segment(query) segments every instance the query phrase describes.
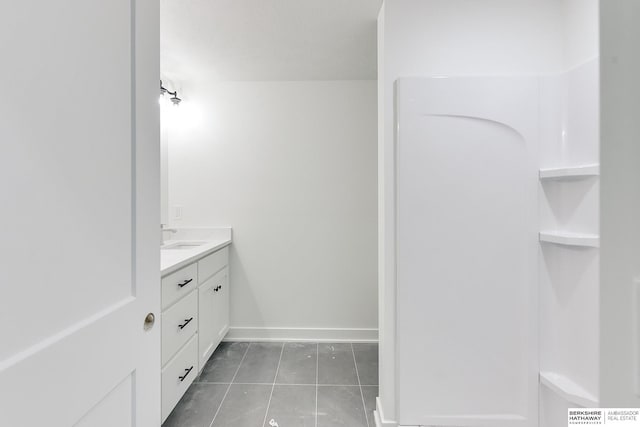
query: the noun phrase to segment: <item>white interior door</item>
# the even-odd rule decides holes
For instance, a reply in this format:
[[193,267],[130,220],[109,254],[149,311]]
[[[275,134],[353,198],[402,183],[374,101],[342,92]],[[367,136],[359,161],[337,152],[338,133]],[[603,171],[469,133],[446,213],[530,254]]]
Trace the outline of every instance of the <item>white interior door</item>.
[[159,217],[159,114],[157,102],[159,75],[158,3],[152,0],[30,0],[1,3],[0,48],[2,59],[0,70],[0,121],[2,130],[0,146],[1,232],[0,255],[0,426],[160,426],[160,325],[145,331],[142,326],[147,312],[160,313],[158,229]]
[[402,425],[450,425],[537,426],[537,224],[537,164],[538,84],[536,78],[472,77],[450,78],[399,79],[397,86],[397,139],[396,143],[397,211],[397,362],[398,421]]

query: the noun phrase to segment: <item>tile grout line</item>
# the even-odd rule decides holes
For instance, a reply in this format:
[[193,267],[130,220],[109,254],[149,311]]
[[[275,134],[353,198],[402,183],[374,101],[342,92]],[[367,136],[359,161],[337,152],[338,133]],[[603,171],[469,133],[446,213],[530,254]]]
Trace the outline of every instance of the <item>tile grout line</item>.
[[239,371],[252,344],[253,343],[249,343],[238,366],[232,378],[230,383],[229,383],[226,391],[210,424],[209,427],[212,427],[215,420],[228,394],[232,384],[236,377]]
[[316,365],[315,398],[315,427],[317,427],[318,423],[318,389],[319,375],[318,371],[319,363],[319,343],[316,343]]
[[355,357],[355,351],[353,345],[353,343],[349,344],[351,345],[352,353],[358,381],[359,388],[360,390],[363,407],[364,415],[365,413],[365,418],[367,425],[367,427],[370,427],[366,407],[364,400],[364,395],[362,390],[362,386],[360,380],[359,375],[356,358]]
[[281,362],[285,344],[284,341],[282,344],[280,357],[278,363],[276,371],[273,382],[271,391],[266,409],[264,418],[262,426],[264,427],[266,423],[272,397],[276,382]]
[[[315,383],[282,383],[276,382],[275,385],[277,386],[299,386],[306,387],[315,386]],[[316,384],[320,387],[359,387],[359,384],[332,384],[328,383],[326,384]],[[239,382],[234,382],[233,385],[273,385],[275,384],[271,382],[267,383]],[[219,382],[203,381],[200,384],[228,385],[232,383],[226,382]],[[362,384],[362,387],[375,387],[378,385],[368,384]]]

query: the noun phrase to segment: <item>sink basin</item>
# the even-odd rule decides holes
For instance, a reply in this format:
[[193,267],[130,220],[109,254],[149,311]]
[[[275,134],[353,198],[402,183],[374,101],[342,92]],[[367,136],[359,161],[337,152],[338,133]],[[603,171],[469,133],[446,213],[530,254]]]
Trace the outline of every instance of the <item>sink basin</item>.
[[178,242],[174,243],[161,247],[162,250],[180,250],[193,249],[207,243],[207,242],[190,241],[188,242]]

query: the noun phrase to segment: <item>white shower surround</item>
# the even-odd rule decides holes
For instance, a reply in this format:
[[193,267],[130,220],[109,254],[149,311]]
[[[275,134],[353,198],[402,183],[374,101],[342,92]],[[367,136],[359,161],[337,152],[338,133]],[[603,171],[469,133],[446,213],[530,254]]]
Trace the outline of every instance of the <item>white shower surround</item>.
[[552,180],[540,180],[540,169],[593,167],[599,162],[599,59],[594,59],[563,73],[541,77],[499,77],[419,78],[399,79],[396,86],[396,299],[397,380],[398,422],[402,425],[474,425],[486,422],[502,426],[538,426],[538,389],[540,393],[540,426],[560,426],[568,408],[578,406],[597,407],[599,403],[599,259],[596,241],[599,233],[599,187],[597,174],[559,176]]
[[[578,406],[597,407],[599,403],[599,371],[600,327],[599,304],[600,284],[599,249],[589,239],[599,241],[599,175],[589,175],[551,180],[541,180],[539,188],[540,229],[546,232],[584,237],[574,241],[559,243],[541,242],[539,255],[540,333],[540,425],[552,427],[566,423],[566,409]],[[543,77],[541,88],[541,111],[540,168],[569,167],[579,168],[585,165],[599,165],[600,136],[599,123],[599,70],[600,60],[595,58],[558,75]]]
[[[427,1],[399,0],[384,5],[379,18],[380,210],[380,292],[381,380],[376,425],[417,425],[419,421],[403,418],[408,401],[401,397],[402,379],[397,375],[401,362],[402,341],[395,343],[406,324],[401,324],[401,289],[396,287],[395,260],[395,208],[394,125],[395,117],[393,84],[400,78],[410,76],[527,76],[538,81],[538,89],[533,102],[539,105],[537,150],[531,159],[542,172],[544,183],[539,183],[538,173],[530,179],[534,189],[529,196],[540,201],[530,224],[543,234],[528,237],[536,246],[534,277],[536,295],[540,297],[540,313],[558,317],[551,322],[537,322],[529,341],[539,343],[539,369],[546,368],[541,379],[527,380],[535,389],[525,417],[501,414],[460,414],[458,418],[441,419],[434,424],[474,425],[486,423],[489,415],[495,425],[539,425],[554,427],[566,422],[566,407],[598,401],[599,395],[599,352],[598,303],[599,282],[598,249],[579,247],[583,243],[598,247],[599,170],[598,97],[598,1],[563,0],[544,2],[505,3],[498,0],[480,3],[431,0]],[[579,289],[579,295],[569,303],[558,298],[559,292],[572,285]],[[537,241],[548,237],[564,239],[578,248]],[[424,404],[425,390],[418,390],[413,401]],[[428,363],[423,354],[412,354],[421,367]],[[590,333],[590,338],[579,342],[570,336],[575,329],[581,338]],[[574,316],[581,302],[587,304],[588,312]],[[589,351],[590,355],[570,364],[581,351]],[[471,39],[474,46],[473,54],[464,55]],[[576,284],[571,272],[584,271]],[[544,175],[582,175],[569,179]],[[565,272],[551,282],[549,278],[559,271]],[[558,352],[556,346],[564,339],[568,340]],[[509,30],[509,39],[497,37]],[[537,409],[538,397],[541,401],[540,417]],[[509,22],[519,22],[517,31]],[[520,59],[518,49],[528,55]],[[463,13],[459,3],[466,4]],[[570,394],[577,389],[579,397]],[[578,403],[566,402],[567,397]]]
[[486,423],[497,426],[535,425],[537,419],[538,361],[537,324],[537,210],[539,78],[534,77],[399,78],[396,89],[396,188],[397,372],[398,422],[403,425],[465,425]]

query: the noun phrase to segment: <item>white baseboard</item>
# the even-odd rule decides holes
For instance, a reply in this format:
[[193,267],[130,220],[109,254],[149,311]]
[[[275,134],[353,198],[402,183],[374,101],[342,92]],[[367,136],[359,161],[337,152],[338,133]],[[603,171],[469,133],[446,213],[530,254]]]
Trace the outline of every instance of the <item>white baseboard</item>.
[[376,397],[376,410],[374,411],[374,415],[375,423],[376,427],[398,427],[397,422],[393,421],[385,420],[381,404],[379,397]]
[[378,342],[378,329],[363,329],[327,328],[276,328],[254,327],[231,327],[223,341],[276,341],[321,342]]

